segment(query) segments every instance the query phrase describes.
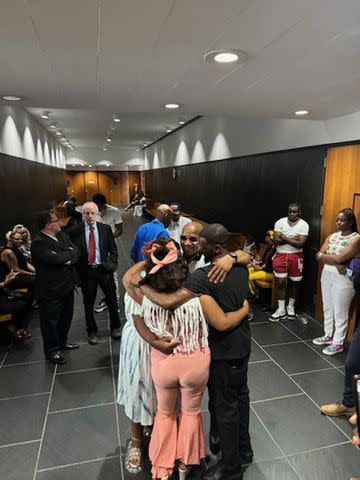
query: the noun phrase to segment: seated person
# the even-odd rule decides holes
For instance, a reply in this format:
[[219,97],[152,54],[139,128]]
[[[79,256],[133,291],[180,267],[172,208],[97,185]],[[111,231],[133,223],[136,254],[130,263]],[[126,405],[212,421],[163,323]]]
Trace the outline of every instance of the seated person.
[[17,232],[21,235],[22,241],[23,242],[20,248],[25,256],[28,260],[30,263],[31,261],[31,254],[30,250],[31,246],[31,236],[29,230],[25,226],[21,224],[18,224],[13,227],[12,232]]
[[260,263],[255,264],[249,268],[249,291],[253,296],[257,296],[257,291],[255,283],[256,280],[268,281],[271,285],[273,278],[272,258],[275,253],[275,245],[273,241],[274,234],[273,230],[269,230],[266,232],[265,239],[266,249],[261,259]]
[[249,252],[251,256],[250,262],[248,266],[248,268],[255,268],[261,265],[262,264],[262,260],[259,254],[259,244],[256,242],[254,242],[250,249],[250,252]]
[[20,233],[11,231],[6,234],[8,245],[1,250],[0,257],[1,262],[5,268],[6,273],[10,273],[12,270],[18,274],[12,283],[12,289],[28,288],[30,293],[33,293],[35,278],[35,269],[28,261],[21,249],[22,243],[22,239]]
[[0,315],[11,314],[12,318],[12,322],[7,325],[7,327],[17,341],[20,341],[31,337],[31,333],[27,331],[27,327],[32,307],[33,296],[28,293],[12,292],[12,286],[18,274],[12,271],[6,275],[4,267],[0,268],[0,269]]
[[145,197],[145,195],[141,189],[141,187],[135,194],[130,203],[125,209],[126,212],[129,208],[130,208],[136,205],[144,204],[146,202],[143,200]]

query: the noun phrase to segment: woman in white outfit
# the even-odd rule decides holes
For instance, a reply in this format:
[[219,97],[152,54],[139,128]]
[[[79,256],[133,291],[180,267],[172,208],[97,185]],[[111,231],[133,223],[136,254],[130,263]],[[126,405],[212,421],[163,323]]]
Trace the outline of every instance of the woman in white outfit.
[[360,236],[357,230],[357,224],[355,215],[351,209],[347,208],[340,211],[337,216],[336,223],[338,232],[332,234],[327,237],[321,249],[316,256],[317,260],[324,265],[321,277],[321,285],[324,316],[324,335],[313,340],[314,345],[322,345],[327,346],[321,351],[327,355],[334,355],[344,350],[343,344],[345,339],[348,323],[348,314],[351,302],[355,294],[352,276],[352,271],[346,266],[351,260],[360,256]]

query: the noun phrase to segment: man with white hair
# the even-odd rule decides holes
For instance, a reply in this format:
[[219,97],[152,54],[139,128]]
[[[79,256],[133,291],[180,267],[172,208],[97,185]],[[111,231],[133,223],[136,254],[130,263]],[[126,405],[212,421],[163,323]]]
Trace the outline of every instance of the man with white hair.
[[115,339],[120,339],[120,321],[118,313],[115,284],[113,274],[117,270],[118,254],[115,240],[110,226],[97,221],[99,213],[97,205],[93,202],[86,202],[82,208],[83,222],[73,227],[67,232],[73,242],[80,250],[80,260],[76,266],[81,280],[81,288],[82,290],[89,344],[94,345],[98,343],[97,334],[98,329],[96,323],[93,309],[98,287],[99,285],[105,294],[105,301],[109,310],[111,332],[111,336]]

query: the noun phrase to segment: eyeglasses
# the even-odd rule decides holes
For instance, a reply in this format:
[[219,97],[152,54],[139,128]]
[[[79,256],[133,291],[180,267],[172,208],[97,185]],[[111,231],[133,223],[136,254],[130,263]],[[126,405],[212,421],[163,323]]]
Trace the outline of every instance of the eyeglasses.
[[181,235],[180,238],[181,241],[184,241],[189,240],[189,241],[194,243],[199,241],[198,237],[194,236],[189,236]]

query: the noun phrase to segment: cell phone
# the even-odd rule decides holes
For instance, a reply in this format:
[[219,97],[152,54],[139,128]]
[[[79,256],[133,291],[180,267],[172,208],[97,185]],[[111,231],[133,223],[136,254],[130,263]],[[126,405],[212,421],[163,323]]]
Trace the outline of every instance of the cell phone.
[[353,376],[354,397],[355,399],[355,407],[357,418],[357,423],[358,435],[360,435],[360,384],[360,375],[358,374],[357,374]]

